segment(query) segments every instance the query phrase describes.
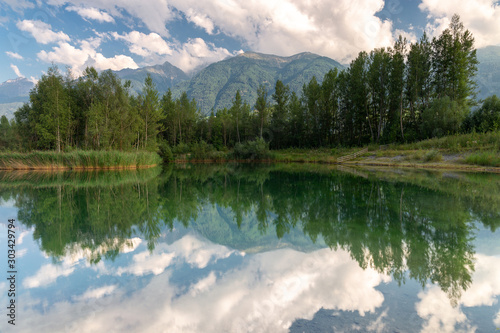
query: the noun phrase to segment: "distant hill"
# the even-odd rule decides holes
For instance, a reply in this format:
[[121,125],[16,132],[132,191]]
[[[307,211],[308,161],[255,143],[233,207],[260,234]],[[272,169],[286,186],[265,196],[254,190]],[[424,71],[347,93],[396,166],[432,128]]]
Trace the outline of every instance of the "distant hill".
[[148,73],[152,78],[158,91],[162,94],[179,83],[189,79],[188,75],[186,74],[180,69],[167,62],[163,63],[165,64],[159,65],[149,66],[137,69],[125,69],[115,72],[122,80],[131,80],[131,90],[137,94],[141,92],[144,86],[144,81]]
[[483,99],[494,94],[500,97],[500,46],[490,46],[477,50],[477,58],[479,62],[476,80],[477,80],[479,93],[477,98]]
[[34,87],[34,83],[25,78],[18,78],[16,79],[8,80],[5,82],[0,84],[0,103],[3,104],[7,103],[24,102],[28,101],[29,97],[29,91]]
[[[231,106],[234,96],[239,88],[243,98],[253,107],[257,96],[257,89],[260,84],[265,84],[269,91],[269,101],[273,92],[275,83],[279,79],[290,86],[291,90],[300,94],[303,84],[309,82],[314,75],[320,82],[326,72],[333,68],[345,68],[333,59],[310,53],[302,53],[289,57],[283,57],[252,52],[248,52],[212,64],[203,69],[191,78],[180,69],[167,62],[161,65],[150,66],[137,69],[126,69],[115,72],[119,77],[125,80],[132,80],[132,92],[139,93],[143,90],[144,80],[149,72],[161,96],[170,87],[177,98],[185,90],[190,98],[195,98],[199,107],[204,114],[208,114],[212,108],[216,110]],[[491,46],[476,50],[479,62],[478,71],[476,79],[479,91],[478,98],[483,99],[494,94],[500,97],[500,46]],[[10,119],[17,108],[29,100],[29,92],[34,86],[32,82],[24,78],[20,78],[0,83],[0,116],[4,114]]]
[[209,113],[212,108],[216,110],[231,106],[232,102],[237,90],[240,90],[243,100],[247,101],[252,107],[257,97],[257,89],[260,84],[265,84],[269,91],[269,99],[273,92],[275,83],[278,79],[289,85],[291,90],[299,93],[304,83],[308,83],[314,75],[320,82],[329,70],[335,68],[344,68],[339,63],[329,58],[309,53],[303,53],[288,57],[282,57],[251,52],[247,52],[237,56],[212,64],[199,72],[190,80],[177,85],[173,90],[174,96],[178,96],[185,90],[190,98],[195,98],[200,109],[203,114]]

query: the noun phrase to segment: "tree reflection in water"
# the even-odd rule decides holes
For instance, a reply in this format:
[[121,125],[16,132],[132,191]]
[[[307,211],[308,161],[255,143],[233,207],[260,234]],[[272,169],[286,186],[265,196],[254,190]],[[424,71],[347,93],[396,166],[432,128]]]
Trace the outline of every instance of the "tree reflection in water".
[[181,167],[117,172],[88,172],[0,174],[0,194],[4,200],[13,198],[19,210],[18,219],[27,226],[34,228],[34,236],[39,242],[41,249],[56,260],[74,251],[87,251],[89,262],[96,264],[102,257],[113,260],[135,235],[146,240],[151,252],[161,234],[173,230],[176,222],[192,228],[213,242],[246,251],[261,251],[269,249],[273,240],[287,240],[286,245],[306,250],[314,245],[347,250],[362,268],[370,267],[393,276],[401,285],[407,277],[417,280],[423,287],[430,280],[448,294],[452,304],[456,304],[462,292],[471,285],[471,275],[474,270],[474,248],[472,244],[476,220],[494,231],[500,223],[499,213],[500,191],[498,177],[490,175],[456,175],[425,173],[396,174],[392,172],[340,171],[322,166],[298,165],[275,165],[257,166],[186,165]]

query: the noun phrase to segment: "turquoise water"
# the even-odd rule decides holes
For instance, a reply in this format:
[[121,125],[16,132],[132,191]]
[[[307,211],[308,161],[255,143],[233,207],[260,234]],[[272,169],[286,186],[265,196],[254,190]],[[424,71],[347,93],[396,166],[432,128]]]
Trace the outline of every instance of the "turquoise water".
[[[398,332],[495,332],[500,325],[500,247],[498,228],[500,224],[500,176],[485,174],[411,172],[358,169],[335,169],[326,166],[304,165],[197,165],[119,172],[13,173],[0,173],[0,232],[3,274],[7,275],[7,219],[16,218],[16,327],[9,325],[5,311],[0,324],[0,332]],[[7,279],[0,281],[0,303],[5,310],[9,300]]]

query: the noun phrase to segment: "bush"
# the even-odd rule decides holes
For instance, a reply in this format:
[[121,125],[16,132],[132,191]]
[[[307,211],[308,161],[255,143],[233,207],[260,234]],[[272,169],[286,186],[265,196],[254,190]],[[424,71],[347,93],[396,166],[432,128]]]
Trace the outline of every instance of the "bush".
[[269,151],[269,147],[265,140],[261,138],[254,141],[248,141],[242,144],[238,142],[235,146],[233,150],[233,158],[237,159],[256,160],[261,160],[266,159],[271,157]]
[[162,159],[164,163],[169,163],[175,160],[171,149],[170,148],[170,147],[166,141],[162,141],[159,145],[159,151],[158,153]]
[[421,133],[424,139],[429,138],[440,137],[457,133],[468,112],[468,108],[464,105],[452,100],[448,97],[442,97],[444,98],[436,99],[431,102],[430,106],[423,111],[422,116]]
[[172,150],[173,154],[179,155],[181,154],[185,154],[189,153],[190,150],[188,145],[184,143],[179,143],[178,145],[174,146]]
[[214,147],[210,144],[209,144],[202,140],[202,141],[198,143],[194,143],[191,148],[191,159],[198,160],[202,160],[213,159],[215,151]]
[[432,150],[428,152],[423,156],[423,160],[426,162],[437,162],[442,161],[442,157],[441,153],[438,152],[440,151]]

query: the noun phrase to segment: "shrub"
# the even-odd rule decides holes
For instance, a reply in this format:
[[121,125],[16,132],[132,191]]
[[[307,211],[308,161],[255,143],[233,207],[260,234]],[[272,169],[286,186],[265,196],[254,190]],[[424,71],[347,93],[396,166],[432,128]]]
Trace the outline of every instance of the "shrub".
[[212,159],[215,151],[214,147],[210,144],[209,144],[202,140],[198,143],[194,143],[191,148],[191,159],[197,160],[201,160]]
[[174,157],[171,149],[170,148],[170,147],[166,141],[163,141],[159,143],[159,151],[158,153],[162,159],[164,163],[168,163],[173,161],[174,159]]
[[238,159],[256,160],[260,160],[270,158],[269,147],[265,140],[261,138],[256,139],[258,140],[252,141],[248,141],[242,144],[238,142],[235,146],[233,150],[233,158]]
[[423,156],[423,160],[426,162],[437,162],[442,161],[442,157],[441,153],[438,152],[440,151],[432,150],[428,152]]
[[181,154],[185,154],[189,153],[190,150],[188,145],[184,143],[179,143],[179,144],[173,147],[172,150],[173,154],[179,155]]

